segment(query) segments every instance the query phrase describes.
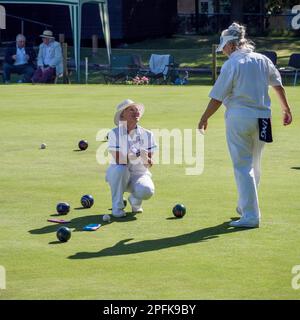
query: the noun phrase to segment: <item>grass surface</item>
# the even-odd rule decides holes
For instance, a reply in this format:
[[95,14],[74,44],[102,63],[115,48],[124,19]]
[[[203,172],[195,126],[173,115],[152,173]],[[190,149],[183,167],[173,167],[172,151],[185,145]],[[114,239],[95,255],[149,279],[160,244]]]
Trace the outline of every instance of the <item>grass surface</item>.
[[[212,44],[219,44],[219,36],[210,36],[176,35],[171,38],[148,39],[144,41],[127,45],[126,47],[120,48],[113,48],[112,50],[114,54],[131,53],[140,54],[143,60],[144,64],[148,64],[152,53],[163,54],[172,54],[175,58],[175,62],[181,66],[198,67],[211,67],[211,60]],[[270,36],[266,37],[249,37],[255,43],[256,51],[263,51],[267,50],[276,51],[278,56],[278,66],[282,67],[287,65],[290,53],[300,53],[300,44],[297,37],[285,36]],[[82,48],[82,56],[88,56],[92,62],[107,63],[106,49],[99,49],[98,54],[92,56],[92,49],[86,48]],[[218,54],[218,65],[221,66],[226,59],[222,54]]]
[[[147,128],[196,128],[199,116],[207,104],[209,87],[194,86],[190,87],[154,86],[137,87],[129,86],[40,86],[13,85],[0,87],[1,168],[0,179],[0,264],[6,268],[7,290],[0,290],[0,299],[299,299],[300,292],[291,288],[292,266],[300,264],[299,234],[300,146],[300,130],[298,125],[300,118],[298,88],[288,88],[287,92],[294,111],[294,124],[286,129],[281,124],[279,106],[273,95],[273,132],[275,142],[266,147],[263,158],[260,203],[262,214],[262,228],[251,230],[236,230],[227,226],[230,217],[235,217],[236,191],[231,164],[225,142],[223,115],[222,109],[211,119],[205,139],[205,169],[201,176],[185,176],[185,165],[155,165],[152,170],[156,193],[152,199],[144,202],[144,213],[113,221],[109,225],[102,222],[102,215],[110,212],[110,191],[104,180],[106,166],[97,164],[95,154],[101,143],[95,139],[99,128],[111,128],[114,106],[127,97],[146,103],[146,113],[140,124]],[[55,234],[58,226],[47,222],[55,212],[56,204],[61,201],[70,202],[72,209],[66,217],[71,219],[72,238],[66,243],[58,243]],[[172,219],[172,206],[179,201],[186,205],[188,214],[182,219]],[[91,209],[79,210],[81,196],[87,193],[94,195],[95,204]],[[102,223],[102,227],[97,232],[83,232],[82,227],[89,223]],[[87,139],[91,146],[84,152],[75,152],[79,139]],[[47,143],[47,149],[39,150],[41,142]]]
[[[181,67],[212,68],[212,44],[219,44],[219,36],[175,35],[171,38],[148,39],[144,41],[126,45],[125,47],[112,49],[112,54],[137,54],[141,56],[144,65],[149,65],[149,61],[151,54],[170,54],[174,56],[175,63]],[[249,37],[254,41],[257,52],[266,51],[276,51],[278,57],[277,62],[277,67],[283,67],[287,66],[291,53],[300,53],[300,43],[296,37],[288,36],[270,36],[266,37]],[[93,55],[91,48],[82,48],[82,60],[87,56],[91,64],[95,63],[108,64],[107,58],[106,49],[100,48],[97,53]],[[190,73],[190,84],[211,85],[211,74],[205,74]],[[103,83],[103,77],[101,73],[90,70],[89,79],[89,83]],[[221,67],[227,58],[222,54],[217,54],[217,66]],[[289,85],[293,84],[293,77],[289,76],[284,81],[285,85]],[[82,75],[82,83],[86,77]],[[74,54],[70,50],[70,55]],[[184,73],[180,74],[183,78]]]
[[[213,36],[193,35],[175,35],[171,38],[148,39],[137,43],[132,43],[122,47],[116,48],[112,48],[112,53],[116,55],[136,54],[141,56],[142,61],[145,66],[149,66],[149,60],[152,54],[170,54],[174,56],[175,63],[180,67],[190,67],[212,69],[212,45],[220,43],[218,34]],[[297,37],[287,36],[267,36],[265,37],[250,37],[254,42],[256,46],[256,51],[276,51],[278,57],[277,62],[278,67],[286,67],[291,53],[300,53],[300,43]],[[84,66],[85,57],[87,57],[90,65],[96,64],[107,65],[108,63],[106,48],[99,48],[96,54],[92,54],[92,48],[85,48],[81,47],[81,62]],[[196,85],[211,85],[211,75],[209,71],[205,73],[189,73],[189,84]],[[89,68],[88,83],[104,83],[103,73],[91,67]],[[221,67],[227,58],[222,54],[217,54],[217,66]],[[283,79],[285,85],[293,85],[293,76],[288,76]],[[81,83],[85,83],[85,69],[83,65],[81,68]],[[76,76],[74,71],[70,77],[73,84],[76,83]],[[73,48],[69,46],[68,56],[73,58]],[[19,80],[20,76],[14,74],[12,77],[12,82]],[[3,57],[4,54],[4,48],[0,48],[0,52]],[[185,73],[181,72],[180,76],[183,77]],[[298,76],[298,84],[300,79]]]

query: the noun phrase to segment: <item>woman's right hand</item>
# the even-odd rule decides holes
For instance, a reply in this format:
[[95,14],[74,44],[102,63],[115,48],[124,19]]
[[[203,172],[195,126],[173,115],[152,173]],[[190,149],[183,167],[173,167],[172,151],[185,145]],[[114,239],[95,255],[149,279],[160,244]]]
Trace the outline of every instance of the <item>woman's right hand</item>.
[[204,132],[207,128],[208,124],[208,120],[202,117],[199,122],[198,127],[198,128],[201,133],[205,133]]

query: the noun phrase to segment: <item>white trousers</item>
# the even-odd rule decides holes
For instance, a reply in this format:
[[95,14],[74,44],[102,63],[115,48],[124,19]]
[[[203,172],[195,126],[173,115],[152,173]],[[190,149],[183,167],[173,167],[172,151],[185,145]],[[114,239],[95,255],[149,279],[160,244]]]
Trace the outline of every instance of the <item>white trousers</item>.
[[233,164],[236,183],[238,191],[238,206],[242,213],[243,218],[260,220],[260,212],[258,198],[258,188],[260,180],[260,168],[262,151],[265,143],[259,139],[258,119],[254,118],[247,118],[230,116],[226,116],[226,131],[227,143]]
[[136,205],[139,206],[142,204],[142,200],[146,200],[150,198],[154,193],[154,186],[153,182],[151,178],[152,174],[148,171],[143,174],[132,174],[126,165],[111,164],[108,168],[106,174],[106,180],[110,185],[112,200],[112,210],[113,212],[124,208],[123,199],[123,195],[126,191],[131,193],[137,201]]

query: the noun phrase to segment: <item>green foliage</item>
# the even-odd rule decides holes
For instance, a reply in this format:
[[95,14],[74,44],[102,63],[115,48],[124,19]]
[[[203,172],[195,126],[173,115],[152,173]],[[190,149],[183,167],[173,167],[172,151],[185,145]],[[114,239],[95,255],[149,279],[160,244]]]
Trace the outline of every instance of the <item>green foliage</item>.
[[296,0],[267,0],[266,3],[267,12],[268,12],[271,14],[279,14],[283,13],[283,10],[288,8],[289,9],[293,7],[294,5],[298,5],[300,1]]

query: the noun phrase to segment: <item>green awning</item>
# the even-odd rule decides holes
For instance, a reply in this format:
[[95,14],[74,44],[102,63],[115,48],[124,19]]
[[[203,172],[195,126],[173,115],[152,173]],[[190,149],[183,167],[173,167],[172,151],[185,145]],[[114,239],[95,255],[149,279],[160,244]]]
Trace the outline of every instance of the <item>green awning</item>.
[[70,10],[70,14],[74,43],[74,55],[77,74],[77,81],[80,82],[80,53],[81,31],[81,18],[82,8],[83,4],[88,3],[92,3],[99,4],[99,10],[101,21],[104,37],[106,43],[108,59],[110,64],[110,56],[111,50],[110,35],[109,20],[107,0],[48,0],[44,1],[40,0],[33,0],[29,1],[23,0],[0,0],[0,4],[45,4],[64,5],[68,5]]

